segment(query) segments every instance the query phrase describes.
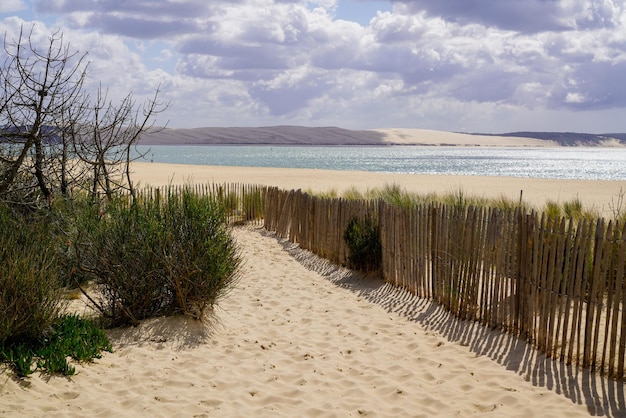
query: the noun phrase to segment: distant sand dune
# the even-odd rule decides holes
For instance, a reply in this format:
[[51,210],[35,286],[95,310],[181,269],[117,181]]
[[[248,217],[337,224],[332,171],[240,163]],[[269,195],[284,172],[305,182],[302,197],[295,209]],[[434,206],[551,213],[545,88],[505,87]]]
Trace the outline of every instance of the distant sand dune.
[[264,144],[269,145],[425,145],[460,146],[533,146],[538,147],[557,146],[557,142],[529,138],[474,135],[419,129],[396,129],[352,130],[330,127],[275,126],[254,128],[236,127],[223,128],[219,127],[211,127],[187,129],[166,129],[146,134],[141,141],[142,144],[155,145],[171,144],[188,145]]
[[497,146],[520,147],[554,147],[559,145],[556,142],[530,138],[475,135],[420,129],[377,129],[376,132],[380,132],[384,137],[384,142],[396,145],[429,145],[452,146]]

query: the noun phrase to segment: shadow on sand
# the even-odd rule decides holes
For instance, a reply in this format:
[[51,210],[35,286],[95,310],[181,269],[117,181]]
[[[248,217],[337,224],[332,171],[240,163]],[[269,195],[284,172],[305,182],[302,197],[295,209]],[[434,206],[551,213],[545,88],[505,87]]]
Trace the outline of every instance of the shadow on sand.
[[157,348],[167,348],[177,350],[183,350],[197,347],[210,341],[213,329],[212,321],[201,321],[185,315],[177,315],[169,317],[163,317],[153,318],[141,321],[139,325],[135,327],[115,328],[107,331],[107,335],[116,350],[130,346],[154,345]]
[[[419,324],[429,331],[435,331],[450,341],[465,346],[478,356],[487,356],[509,370],[518,374],[535,386],[544,387],[566,397],[576,404],[586,405],[589,415],[596,416],[626,417],[626,404],[624,382],[602,377],[589,371],[548,358],[523,340],[515,336],[492,329],[475,322],[458,320],[452,314],[433,302],[413,295],[409,292],[382,281],[378,278],[368,276],[338,266],[318,257],[287,240],[278,239],[283,248],[296,260],[309,270],[314,271],[341,288],[347,289],[370,302],[378,304],[391,313],[395,313]],[[260,234],[277,239],[274,234],[260,228]]]

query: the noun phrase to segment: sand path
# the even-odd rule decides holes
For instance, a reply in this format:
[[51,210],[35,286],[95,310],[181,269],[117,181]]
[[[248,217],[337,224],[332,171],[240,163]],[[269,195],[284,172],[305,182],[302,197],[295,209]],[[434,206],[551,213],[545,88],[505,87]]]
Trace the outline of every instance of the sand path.
[[601,381],[548,360],[540,360],[521,342],[474,325],[457,323],[431,304],[390,288],[377,280],[363,278],[322,261],[259,229],[239,228],[235,230],[245,261],[239,283],[219,304],[210,328],[185,317],[145,321],[137,328],[109,332],[115,351],[90,365],[77,367],[79,374],[71,378],[34,376],[20,385],[5,372],[0,373],[0,416],[95,417],[194,417],[279,416],[327,417],[364,416],[389,417],[511,416],[575,417],[601,413],[617,416],[624,409],[623,386]]

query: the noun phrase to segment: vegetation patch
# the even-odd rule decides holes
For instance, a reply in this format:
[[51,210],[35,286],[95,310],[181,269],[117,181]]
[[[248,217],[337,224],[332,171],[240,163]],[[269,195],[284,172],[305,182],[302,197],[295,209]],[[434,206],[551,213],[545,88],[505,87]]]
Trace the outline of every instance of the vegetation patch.
[[[471,206],[476,207],[495,208],[507,212],[512,212],[519,209],[527,213],[534,211],[542,212],[551,217],[563,217],[570,218],[575,221],[596,219],[602,217],[600,211],[595,207],[588,208],[583,205],[579,197],[560,203],[551,199],[547,200],[543,207],[533,207],[521,199],[513,199],[503,195],[495,198],[488,198],[471,195],[467,193],[461,188],[445,194],[430,193],[422,194],[409,192],[397,184],[388,184],[383,187],[369,189],[362,192],[354,186],[348,189],[340,196],[349,200],[382,200],[391,205],[407,209],[426,204],[444,204],[449,207],[457,209],[463,209]],[[624,197],[626,193],[622,190],[607,204],[613,215],[613,219],[622,223],[626,221],[626,206]],[[335,189],[321,193],[309,193],[321,197],[339,197]]]
[[355,217],[350,220],[344,234],[344,239],[349,249],[350,253],[348,260],[350,268],[365,271],[377,271],[380,269],[382,260],[382,249],[380,237],[379,228],[369,217],[363,218]]
[[90,297],[91,304],[113,325],[137,325],[139,320],[152,317],[177,314],[188,314],[199,320],[235,282],[240,261],[239,251],[229,230],[224,207],[220,201],[209,196],[201,196],[186,188],[178,193],[171,193],[167,196],[144,194],[130,202],[120,198],[108,203],[104,211],[94,210],[86,212],[87,218],[79,221],[84,227],[77,230],[70,252],[76,263],[75,272],[78,282],[90,281],[97,290],[98,296]]
[[47,330],[58,317],[64,306],[61,296],[61,282],[60,258],[54,247],[55,241],[47,224],[32,214],[23,214],[12,210],[4,205],[0,205],[0,346],[9,341],[27,340],[36,338]]
[[53,374],[61,374],[67,376],[75,374],[75,367],[68,362],[68,358],[81,362],[90,361],[101,356],[102,351],[112,352],[112,348],[104,332],[93,321],[74,315],[69,315],[58,318],[49,331],[42,334],[38,338],[21,341],[17,343],[0,345],[0,361],[7,363],[18,377],[25,377],[37,371]]

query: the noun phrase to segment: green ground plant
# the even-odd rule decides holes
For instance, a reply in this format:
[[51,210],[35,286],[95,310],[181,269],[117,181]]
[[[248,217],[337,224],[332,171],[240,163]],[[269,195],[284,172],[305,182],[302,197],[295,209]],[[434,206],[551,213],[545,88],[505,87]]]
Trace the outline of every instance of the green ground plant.
[[343,196],[345,199],[350,200],[363,200],[365,199],[365,195],[359,190],[354,186],[353,186],[345,191],[344,190]]
[[372,189],[369,193],[373,198],[382,200],[392,205],[405,208],[409,208],[418,204],[417,195],[409,193],[397,184],[387,184],[381,189]]
[[566,217],[576,219],[580,219],[584,217],[583,206],[582,201],[577,197],[569,201],[564,202],[562,206],[563,207],[563,211]]
[[546,202],[544,209],[544,213],[550,217],[554,219],[562,217],[563,210],[561,205],[557,202],[551,199]]
[[[381,188],[373,188],[362,192],[355,187],[346,190],[341,197],[352,200],[381,199],[388,203],[396,206],[408,208],[416,205],[436,203],[448,205],[454,208],[466,208],[470,206],[496,208],[506,211],[513,211],[519,207],[526,212],[538,210],[520,199],[512,199],[502,195],[496,198],[487,198],[467,194],[462,188],[449,193],[440,195],[433,193],[422,194],[409,192],[395,184],[388,184]],[[585,219],[590,220],[602,217],[599,211],[593,208],[585,208],[580,199],[577,197],[571,200],[561,203],[551,199],[547,201],[543,208],[538,208],[549,216],[554,217],[570,217],[575,221]],[[624,201],[624,192],[620,191],[608,206],[613,213],[613,219],[622,222],[626,222],[626,213]],[[315,194],[319,196],[335,195],[335,189],[328,193]]]
[[239,198],[237,194],[233,192],[228,192],[222,199],[222,203],[225,210],[229,213],[234,213],[238,210],[239,206]]
[[500,195],[499,197],[492,200],[488,200],[484,202],[485,205],[497,208],[505,212],[514,212],[516,209],[521,207],[524,210],[528,212],[529,208],[521,199],[516,201],[504,195]]
[[609,208],[613,214],[614,219],[619,221],[622,225],[626,220],[626,208],[625,201],[624,196],[625,198],[626,192],[621,187],[620,190],[616,195],[612,197],[611,201],[609,204]]
[[112,352],[112,347],[103,330],[99,328],[94,321],[82,318],[76,315],[67,315],[58,318],[50,329],[33,339],[26,340],[16,344],[8,344],[0,346],[0,360],[7,363],[18,377],[26,377],[37,371],[52,374],[58,374],[69,376],[75,374],[75,367],[68,362],[68,357],[78,362],[87,362],[100,357],[102,351]]
[[310,191],[307,193],[312,194],[313,194],[321,198],[332,199],[338,198],[340,196],[339,195],[336,189],[332,188],[324,192],[317,193],[313,193]]

